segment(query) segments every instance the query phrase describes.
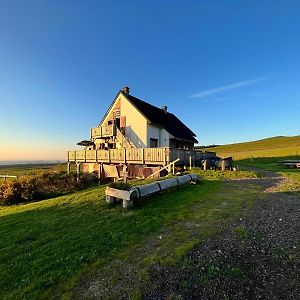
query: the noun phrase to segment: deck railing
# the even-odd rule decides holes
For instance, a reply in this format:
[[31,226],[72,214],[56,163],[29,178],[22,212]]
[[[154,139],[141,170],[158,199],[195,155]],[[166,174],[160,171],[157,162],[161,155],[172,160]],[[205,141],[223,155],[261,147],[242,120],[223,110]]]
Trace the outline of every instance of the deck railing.
[[191,150],[187,150],[172,148],[165,148],[124,148],[120,149],[100,150],[88,150],[72,151],[68,151],[68,161],[71,162],[103,163],[123,163],[132,164],[161,165],[165,165],[179,158],[181,164],[189,164],[191,160],[193,164],[203,158],[203,153],[199,151]]
[[115,136],[116,134],[116,127],[112,124],[110,125],[93,128],[91,128],[91,137],[93,138],[97,138],[108,137]]

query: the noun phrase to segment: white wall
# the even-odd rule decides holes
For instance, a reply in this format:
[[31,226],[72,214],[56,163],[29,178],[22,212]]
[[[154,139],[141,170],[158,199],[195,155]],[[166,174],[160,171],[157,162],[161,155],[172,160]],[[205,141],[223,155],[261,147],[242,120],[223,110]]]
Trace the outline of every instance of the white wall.
[[157,139],[158,141],[158,147],[169,147],[169,143],[170,135],[166,130],[160,127],[156,126],[152,124],[148,124],[148,148],[150,145],[150,138]]
[[133,146],[140,148],[141,147],[147,147],[148,145],[147,134],[147,121],[143,115],[123,96],[121,94],[121,116],[126,116],[126,122],[125,135],[129,140]]
[[160,129],[158,127],[151,125],[153,124],[148,124],[147,137],[147,147],[150,147],[150,138],[155,139],[159,140],[158,141],[158,147],[160,147]]
[[160,132],[159,148],[160,147],[169,147],[169,143],[170,135],[165,129],[161,129]]

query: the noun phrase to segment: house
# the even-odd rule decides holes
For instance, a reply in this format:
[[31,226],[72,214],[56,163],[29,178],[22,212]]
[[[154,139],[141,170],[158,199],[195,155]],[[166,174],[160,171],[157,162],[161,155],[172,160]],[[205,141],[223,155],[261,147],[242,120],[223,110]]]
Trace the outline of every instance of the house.
[[129,94],[129,87],[124,87],[116,96],[100,123],[98,127],[91,130],[91,140],[78,143],[80,145],[89,146],[89,149],[110,149],[131,148],[149,148],[168,147],[182,149],[193,149],[194,145],[197,141],[194,133],[173,114],[167,111],[167,105],[160,108],[154,106]]
[[130,167],[131,173],[146,172],[152,173],[162,167],[173,164],[173,171],[175,163],[183,165],[193,164],[197,164],[203,156],[201,151],[194,150],[194,144],[197,142],[195,133],[191,130],[173,114],[167,111],[167,107],[163,106],[159,108],[131,95],[128,86],[119,91],[98,126],[90,130],[90,139],[81,141],[77,144],[86,147],[81,151],[68,151],[68,171],[70,168],[70,163],[74,161],[77,165],[77,172],[81,171],[79,166],[83,163],[84,171],[90,171],[99,170],[99,176],[104,173],[108,176],[113,176],[109,174],[120,174],[120,170],[121,166]]

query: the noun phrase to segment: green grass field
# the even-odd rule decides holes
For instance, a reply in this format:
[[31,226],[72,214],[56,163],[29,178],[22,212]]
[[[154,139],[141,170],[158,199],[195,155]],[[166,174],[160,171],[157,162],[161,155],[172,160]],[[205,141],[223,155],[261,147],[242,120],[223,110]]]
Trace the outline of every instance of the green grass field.
[[288,168],[277,164],[278,160],[299,159],[300,161],[300,136],[288,137],[280,136],[251,142],[239,143],[220,146],[203,149],[206,151],[212,151],[216,152],[218,156],[223,157],[233,156],[234,160],[237,165],[242,166],[254,167],[268,170],[280,173],[286,177],[286,182],[285,186],[282,186],[281,191],[300,191],[300,170]]
[[289,137],[279,136],[251,142],[240,143],[225,145],[210,148],[206,148],[202,150],[216,152],[218,156],[223,157],[233,156],[235,160],[245,159],[253,157],[275,157],[300,156],[300,136]]
[[[183,220],[197,222],[200,227],[198,234],[206,236],[213,233],[214,224],[225,218],[231,218],[240,213],[243,207],[254,200],[256,191],[240,190],[233,188],[222,192],[222,179],[257,177],[253,172],[245,171],[238,172],[202,171],[194,169],[204,180],[199,184],[185,187],[146,199],[140,206],[130,211],[123,210],[121,206],[111,207],[104,201],[105,185],[91,188],[64,196],[38,202],[0,208],[0,299],[16,299],[59,298],[63,295],[72,295],[76,282],[82,278],[86,272],[98,269],[117,257],[125,257],[133,249],[137,249],[144,241],[163,228],[168,228],[168,237],[163,247],[158,249],[156,254],[140,253],[143,264],[158,260],[168,262],[182,256],[196,243],[200,241],[190,230],[184,232],[179,226]],[[282,187],[283,192],[300,190],[300,171],[276,165],[278,160],[296,155],[300,152],[300,137],[278,137],[260,141],[212,148],[211,151],[216,151],[221,156],[232,156],[236,159],[240,159],[237,163],[242,166],[250,166],[280,172],[289,179],[286,186]],[[32,165],[26,168],[2,168],[0,172],[19,176],[36,172]],[[45,166],[38,171],[65,170],[64,164],[57,167]],[[255,158],[261,155],[266,158]],[[277,156],[270,159],[270,155]]]
[[[233,197],[227,201],[232,201],[232,206],[228,205],[221,210],[214,209],[224,200],[217,197],[212,202],[212,198],[222,184],[219,180],[203,180],[200,184],[184,187],[161,195],[157,195],[145,200],[141,206],[131,211],[124,211],[121,206],[109,207],[104,200],[105,185],[93,188],[56,198],[28,204],[8,207],[0,207],[0,232],[1,236],[0,245],[0,299],[36,299],[43,295],[47,298],[60,287],[78,276],[82,270],[87,270],[93,266],[99,266],[120,255],[124,255],[132,246],[137,244],[152,233],[179,220],[190,218],[192,213],[197,214],[197,218],[205,224],[209,224],[225,217],[232,217],[233,211],[241,209],[242,202]],[[209,176],[214,179],[232,177],[232,173],[223,174],[216,176]],[[196,204],[200,205],[200,209],[195,212],[191,207]],[[242,177],[243,172],[237,172],[236,176]],[[251,172],[246,172],[245,177],[251,176]],[[174,232],[175,237],[179,232]]]
[[[21,176],[26,175],[30,175],[35,174],[41,172],[50,172],[55,171],[59,172],[68,170],[66,164],[25,164],[23,165],[14,165],[6,166],[4,165],[0,166],[0,175],[12,175],[20,177]],[[70,165],[74,168],[71,170],[75,170],[74,164]]]

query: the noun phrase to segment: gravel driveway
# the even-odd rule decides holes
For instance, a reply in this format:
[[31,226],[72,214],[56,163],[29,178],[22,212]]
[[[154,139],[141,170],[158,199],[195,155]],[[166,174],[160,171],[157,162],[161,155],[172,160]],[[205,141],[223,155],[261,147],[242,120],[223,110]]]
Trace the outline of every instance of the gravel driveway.
[[265,171],[262,178],[253,180],[236,180],[237,186],[240,182],[261,185],[265,191],[259,196],[253,208],[249,209],[245,217],[241,218],[233,224],[229,223],[225,225],[222,234],[208,239],[194,249],[176,266],[164,266],[156,265],[150,270],[152,285],[142,291],[142,299],[300,299],[300,197],[295,193],[281,193],[277,191],[277,186],[283,182],[284,178],[275,173]]

